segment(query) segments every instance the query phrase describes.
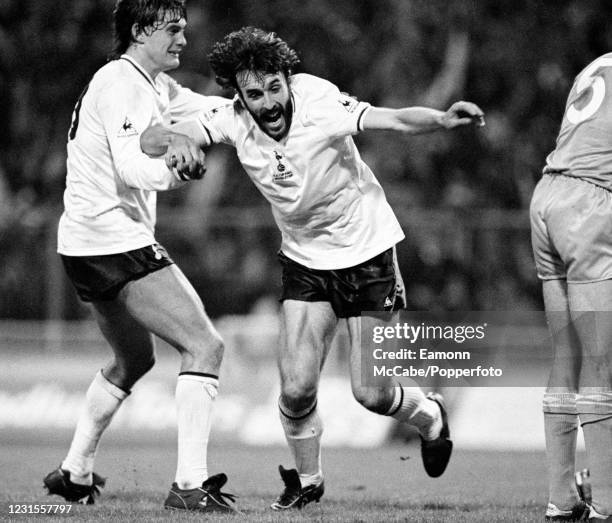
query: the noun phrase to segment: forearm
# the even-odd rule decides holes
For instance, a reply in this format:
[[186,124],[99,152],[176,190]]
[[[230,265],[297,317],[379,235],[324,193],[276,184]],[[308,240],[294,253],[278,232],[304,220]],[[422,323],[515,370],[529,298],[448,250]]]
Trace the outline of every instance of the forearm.
[[164,155],[172,141],[173,137],[178,134],[160,124],[148,128],[140,135],[140,146],[142,151],[146,154],[153,157],[158,157]]
[[418,107],[409,107],[397,110],[395,116],[393,129],[402,132],[410,134],[416,134],[434,131],[440,129],[447,128],[444,117],[445,113],[434,108]]
[[363,130],[392,130],[412,134],[426,133],[440,129],[452,129],[456,127],[473,124],[480,126],[484,126],[484,114],[480,108],[471,102],[460,101],[455,103],[446,111],[441,111],[436,109],[418,106],[395,109],[373,107],[364,115]]
[[177,140],[180,141],[186,137],[194,141],[197,146],[201,148],[208,145],[205,138],[199,130],[198,125],[195,121],[188,121],[175,124],[170,128],[159,125],[152,126],[146,129],[140,136],[140,148],[146,154],[152,157],[158,157],[167,153],[168,147],[174,144]]
[[124,161],[117,165],[118,174],[125,184],[132,188],[141,189],[151,191],[163,191],[173,189],[180,187],[187,182],[181,180],[177,174],[169,169],[163,159],[154,159],[141,154]]

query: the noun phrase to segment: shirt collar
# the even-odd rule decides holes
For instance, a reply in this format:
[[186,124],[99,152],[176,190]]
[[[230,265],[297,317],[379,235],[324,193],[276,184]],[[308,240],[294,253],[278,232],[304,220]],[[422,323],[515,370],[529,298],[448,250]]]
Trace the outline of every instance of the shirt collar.
[[145,79],[155,90],[159,95],[159,90],[156,85],[154,81],[145,69],[133,58],[126,54],[120,56],[120,60],[125,60],[129,62]]

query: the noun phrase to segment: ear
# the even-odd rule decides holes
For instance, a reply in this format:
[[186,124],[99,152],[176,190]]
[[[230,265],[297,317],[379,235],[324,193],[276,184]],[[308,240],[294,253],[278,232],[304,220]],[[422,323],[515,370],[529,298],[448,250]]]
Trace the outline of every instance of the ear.
[[143,33],[142,29],[139,28],[138,24],[134,23],[132,26],[131,30],[131,34],[133,42],[140,44],[142,44],[143,43],[141,39]]

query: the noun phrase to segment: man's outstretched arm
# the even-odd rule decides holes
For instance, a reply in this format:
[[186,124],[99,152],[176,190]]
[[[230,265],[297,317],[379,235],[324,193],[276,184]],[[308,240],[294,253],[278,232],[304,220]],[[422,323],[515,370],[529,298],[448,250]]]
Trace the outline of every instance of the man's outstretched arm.
[[484,113],[478,106],[470,102],[460,101],[454,103],[446,112],[424,107],[410,107],[398,109],[392,109],[377,107],[373,107],[365,114],[362,125],[363,130],[393,130],[411,134],[427,133],[440,129],[450,129],[461,126],[473,124],[484,127]]

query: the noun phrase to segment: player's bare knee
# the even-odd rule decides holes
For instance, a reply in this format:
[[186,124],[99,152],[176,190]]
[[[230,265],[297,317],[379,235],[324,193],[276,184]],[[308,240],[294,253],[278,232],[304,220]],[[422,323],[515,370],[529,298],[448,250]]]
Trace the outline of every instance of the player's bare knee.
[[293,380],[287,383],[283,383],[280,400],[283,407],[293,412],[300,412],[312,406],[316,399],[317,393],[317,389],[315,384],[311,384],[303,381],[297,381]]
[[374,387],[364,387],[360,386],[352,388],[353,395],[358,402],[369,411],[379,414],[383,414],[387,412],[389,408],[386,401],[386,396],[383,391]]
[[200,340],[194,340],[194,342],[180,351],[183,356],[189,355],[188,356],[196,367],[201,368],[218,368],[220,365],[223,357],[224,349],[224,343],[221,337],[216,335],[210,338],[204,343]]

